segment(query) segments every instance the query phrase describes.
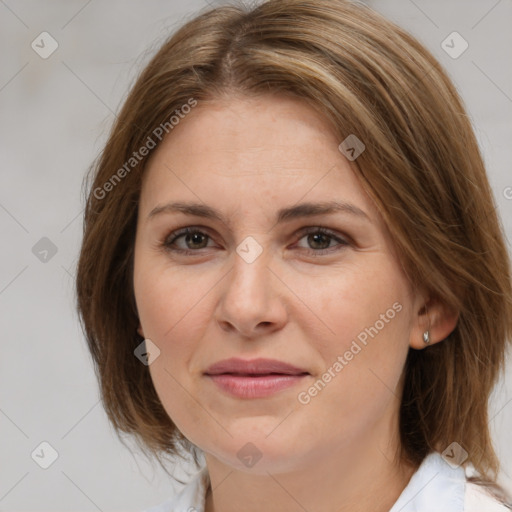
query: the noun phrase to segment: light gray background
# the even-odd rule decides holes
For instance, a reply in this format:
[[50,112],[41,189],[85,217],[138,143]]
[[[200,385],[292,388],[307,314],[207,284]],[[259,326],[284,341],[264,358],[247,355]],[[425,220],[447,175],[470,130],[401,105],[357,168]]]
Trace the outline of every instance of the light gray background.
[[[74,309],[74,275],[82,227],[81,185],[84,173],[105,142],[108,129],[135,75],[169,33],[207,4],[203,0],[95,1],[28,1],[0,0],[0,225],[2,234],[0,276],[0,331],[3,338],[0,362],[0,510],[138,511],[161,502],[179,489],[158,466],[152,466],[133,448],[133,454],[116,439],[99,401],[97,384]],[[511,0],[374,0],[368,3],[413,33],[438,57],[457,85],[467,105],[488,165],[488,172],[508,238],[512,232],[512,176],[510,168],[512,144]],[[502,482],[512,490],[512,373],[510,365],[493,398],[490,423],[503,468]],[[31,49],[31,42],[45,30],[57,40],[59,47],[48,59],[42,59]],[[41,441],[50,442],[60,457],[47,469],[41,469],[30,456]],[[450,57],[440,45],[453,30],[459,32],[470,46],[457,60]],[[57,253],[43,264],[31,250],[42,237],[47,237],[57,246]]]

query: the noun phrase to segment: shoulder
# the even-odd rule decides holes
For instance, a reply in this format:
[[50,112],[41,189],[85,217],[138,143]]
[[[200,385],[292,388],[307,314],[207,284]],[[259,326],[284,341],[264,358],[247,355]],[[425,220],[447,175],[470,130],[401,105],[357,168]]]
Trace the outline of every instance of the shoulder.
[[465,487],[465,497],[464,512],[511,512],[512,507],[500,501],[494,496],[483,486],[473,482],[467,481]]
[[392,508],[389,512],[510,512],[512,509],[495,497],[485,485],[481,485],[472,480],[463,466],[451,464],[439,452],[432,452],[424,460],[416,472],[412,476],[408,484]]
[[191,481],[184,486],[176,495],[164,502],[156,506],[144,510],[143,512],[204,512],[206,491],[210,483],[207,467],[203,467],[197,474],[192,477]]
[[[485,487],[467,479],[462,467],[453,470],[444,462],[439,454],[433,452],[423,463],[393,507],[390,512],[400,511],[405,512],[450,510],[452,512],[510,512],[512,507],[500,501]],[[147,509],[142,512],[204,512],[206,492],[210,483],[207,467],[203,467],[175,496],[161,504]]]

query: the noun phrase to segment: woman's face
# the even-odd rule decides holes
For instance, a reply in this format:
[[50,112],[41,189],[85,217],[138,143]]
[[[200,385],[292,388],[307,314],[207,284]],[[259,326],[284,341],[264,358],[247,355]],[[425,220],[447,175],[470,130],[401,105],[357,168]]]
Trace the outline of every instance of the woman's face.
[[[158,148],[148,166],[140,198],[135,249],[134,290],[141,324],[139,332],[161,351],[148,369],[165,410],[183,434],[208,455],[227,465],[251,472],[281,471],[318,462],[338,448],[342,454],[372,450],[390,451],[390,440],[397,433],[402,371],[408,350],[422,334],[417,319],[422,302],[411,290],[393,253],[388,234],[372,202],[361,187],[328,124],[307,105],[288,98],[269,96],[258,99],[241,98],[200,104],[178,124]],[[233,357],[247,361],[265,357],[292,365],[300,372],[270,376],[270,368],[259,368],[264,375],[248,376],[248,371],[224,367],[224,376],[207,374],[210,365]],[[341,204],[341,208],[325,214],[303,205],[327,205]],[[171,208],[172,203],[197,206],[186,211]],[[182,228],[192,229],[192,234],[180,236]]]

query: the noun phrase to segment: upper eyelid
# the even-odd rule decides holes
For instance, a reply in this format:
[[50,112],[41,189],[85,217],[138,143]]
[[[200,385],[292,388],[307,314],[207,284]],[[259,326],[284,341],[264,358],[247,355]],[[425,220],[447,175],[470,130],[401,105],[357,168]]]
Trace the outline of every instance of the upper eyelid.
[[197,226],[191,225],[193,226],[186,226],[182,228],[178,228],[170,231],[167,235],[164,236],[164,241],[173,240],[177,238],[187,234],[190,232],[194,233],[198,232],[206,235],[211,238],[214,236],[210,235],[211,231],[209,228],[201,226]]
[[[294,232],[295,236],[299,236],[299,240],[305,236],[312,233],[321,233],[332,238],[342,244],[350,244],[352,241],[351,237],[343,233],[339,233],[333,229],[318,225],[311,225],[300,228]],[[166,235],[163,242],[165,245],[169,245],[190,232],[193,233],[200,233],[206,235],[211,239],[214,240],[214,238],[210,233],[211,230],[207,227],[191,225],[175,229]]]
[[[181,228],[177,228],[169,231],[165,237],[165,238],[169,238],[173,235],[178,236],[185,234],[188,232],[199,232],[205,234],[209,236],[212,231],[210,227],[205,226],[193,225],[185,226]],[[294,231],[296,235],[304,232],[313,231],[323,231],[327,234],[334,236],[347,236],[342,233],[338,233],[337,230],[320,225],[312,225],[308,226],[305,226]]]

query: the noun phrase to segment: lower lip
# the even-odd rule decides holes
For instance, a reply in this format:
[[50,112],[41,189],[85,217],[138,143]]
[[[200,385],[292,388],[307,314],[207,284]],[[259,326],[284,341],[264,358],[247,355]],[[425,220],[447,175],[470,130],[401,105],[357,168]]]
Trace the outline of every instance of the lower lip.
[[296,375],[274,374],[256,377],[231,374],[220,374],[218,375],[207,375],[214,383],[227,393],[239,398],[263,398],[271,395],[279,391],[295,385],[309,374]]

